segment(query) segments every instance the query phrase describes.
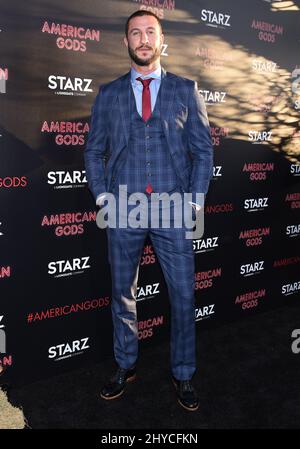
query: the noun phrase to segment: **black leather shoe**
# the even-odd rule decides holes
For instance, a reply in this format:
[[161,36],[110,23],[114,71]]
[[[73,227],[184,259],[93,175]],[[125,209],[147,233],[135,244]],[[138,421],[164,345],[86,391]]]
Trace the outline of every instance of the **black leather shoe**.
[[191,411],[195,411],[198,409],[199,405],[199,400],[195,391],[189,380],[178,380],[173,376],[172,375],[172,380],[177,392],[177,399],[180,405],[187,410]]
[[119,367],[116,372],[112,377],[107,384],[105,384],[100,393],[101,397],[106,400],[110,400],[115,399],[122,395],[125,390],[126,383],[134,381],[136,378],[136,367],[129,369],[124,369]]

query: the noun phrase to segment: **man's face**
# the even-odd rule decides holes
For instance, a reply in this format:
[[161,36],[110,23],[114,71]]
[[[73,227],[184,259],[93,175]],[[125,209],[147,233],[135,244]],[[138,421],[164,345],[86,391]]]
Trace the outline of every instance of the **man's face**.
[[130,58],[139,66],[148,66],[159,58],[164,37],[161,31],[159,24],[155,18],[155,17],[146,15],[135,17],[129,21],[128,36],[123,38],[126,46],[127,46]]

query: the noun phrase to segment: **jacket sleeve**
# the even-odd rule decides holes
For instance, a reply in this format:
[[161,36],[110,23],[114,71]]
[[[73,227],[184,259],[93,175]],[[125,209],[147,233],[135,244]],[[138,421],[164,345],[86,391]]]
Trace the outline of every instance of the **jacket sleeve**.
[[208,118],[204,100],[198,91],[197,84],[195,81],[189,97],[188,124],[188,143],[192,156],[192,170],[190,182],[190,190],[193,194],[193,201],[194,199],[196,192],[206,194],[208,190],[210,180],[213,174],[213,149]]
[[108,134],[107,127],[108,113],[103,96],[103,88],[100,87],[99,91],[92,108],[92,113],[90,129],[86,146],[84,152],[86,175],[89,187],[92,192],[95,199],[102,193],[106,191],[105,174],[106,148],[107,150]]

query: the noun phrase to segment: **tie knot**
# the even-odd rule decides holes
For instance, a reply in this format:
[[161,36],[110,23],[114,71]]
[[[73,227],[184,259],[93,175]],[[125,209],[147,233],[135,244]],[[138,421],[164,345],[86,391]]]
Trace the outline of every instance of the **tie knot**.
[[151,82],[154,78],[142,79],[141,77],[137,77],[139,78],[135,78],[143,84],[143,88],[147,88]]

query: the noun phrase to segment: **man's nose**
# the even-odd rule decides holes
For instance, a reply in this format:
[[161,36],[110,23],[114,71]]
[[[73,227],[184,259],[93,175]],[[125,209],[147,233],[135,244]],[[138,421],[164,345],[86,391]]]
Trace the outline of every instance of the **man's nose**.
[[143,44],[149,43],[149,40],[148,35],[145,31],[144,33],[142,33],[141,39]]

